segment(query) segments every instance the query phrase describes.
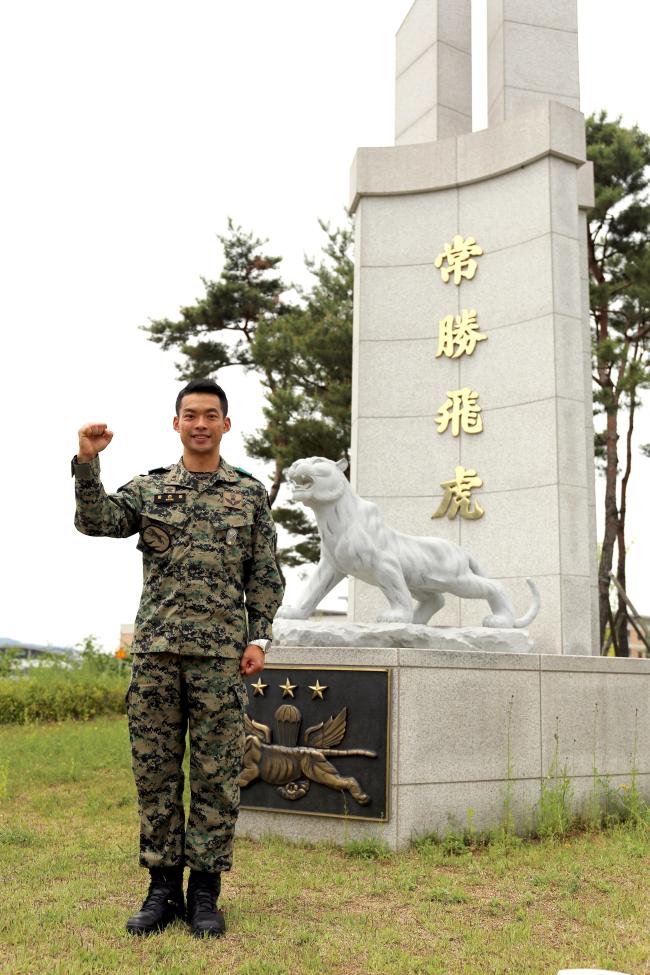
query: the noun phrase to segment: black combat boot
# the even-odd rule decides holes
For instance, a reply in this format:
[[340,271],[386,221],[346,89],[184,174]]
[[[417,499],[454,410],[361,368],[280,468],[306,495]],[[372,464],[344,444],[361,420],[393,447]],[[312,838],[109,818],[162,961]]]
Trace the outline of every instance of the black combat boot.
[[136,935],[146,935],[161,931],[176,918],[185,919],[185,908],[183,892],[183,866],[175,867],[150,868],[151,879],[148,893],[140,910],[128,919],[126,926],[128,933]]
[[191,927],[193,936],[197,938],[210,937],[220,937],[224,935],[226,927],[223,912],[215,907],[221,888],[220,873],[210,873],[192,870],[189,879],[187,893],[187,919]]

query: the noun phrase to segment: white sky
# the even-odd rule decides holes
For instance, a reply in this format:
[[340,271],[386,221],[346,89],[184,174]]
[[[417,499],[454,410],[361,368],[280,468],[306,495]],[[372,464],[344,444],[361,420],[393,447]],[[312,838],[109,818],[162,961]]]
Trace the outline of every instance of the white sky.
[[[117,646],[120,623],[134,619],[142,572],[134,540],[87,539],[73,529],[73,487],[68,468],[81,422],[104,419],[115,430],[114,442],[102,456],[105,486],[112,491],[136,473],[176,460],[181,450],[170,425],[178,384],[172,359],[137,330],[151,318],[172,317],[201,293],[200,275],[217,279],[221,266],[218,240],[229,217],[270,241],[270,251],[283,256],[284,279],[305,281],[303,254],[318,254],[322,240],[318,217],[340,224],[347,201],[349,166],[358,145],[391,145],[393,138],[394,35],[409,7],[409,0],[246,0],[110,0],[7,0],[0,9],[0,81],[3,91],[0,196],[2,436],[0,606],[0,637],[70,645],[92,632],[111,650]],[[586,113],[603,107],[650,132],[650,104],[640,68],[647,60],[648,8],[636,0],[580,0],[582,107]],[[245,456],[240,435],[259,424],[261,399],[256,379],[229,371],[220,375],[230,397],[233,430],[223,445],[227,459],[265,477],[259,465]],[[642,611],[650,608],[643,586],[650,535],[644,516],[649,461],[638,455],[629,512],[629,592]],[[475,57],[475,129],[485,126],[485,85]],[[650,441],[650,418],[641,416],[639,442]],[[481,0],[473,0],[476,28],[485,23]]]

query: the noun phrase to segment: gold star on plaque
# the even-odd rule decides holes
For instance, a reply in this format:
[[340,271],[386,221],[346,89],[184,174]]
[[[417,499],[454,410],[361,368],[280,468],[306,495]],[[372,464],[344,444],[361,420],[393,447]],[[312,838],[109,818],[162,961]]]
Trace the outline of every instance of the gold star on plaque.
[[295,698],[294,691],[298,685],[291,684],[289,679],[287,676],[285,683],[282,685],[278,685],[283,692],[283,698],[288,696]]
[[268,685],[269,684],[262,683],[261,677],[258,677],[258,681],[250,685],[254,690],[254,696],[259,695],[264,696],[264,692]]
[[318,678],[315,685],[309,685],[309,689],[313,691],[312,699],[320,698],[322,701],[324,698],[324,691],[328,690],[328,685],[320,685]]

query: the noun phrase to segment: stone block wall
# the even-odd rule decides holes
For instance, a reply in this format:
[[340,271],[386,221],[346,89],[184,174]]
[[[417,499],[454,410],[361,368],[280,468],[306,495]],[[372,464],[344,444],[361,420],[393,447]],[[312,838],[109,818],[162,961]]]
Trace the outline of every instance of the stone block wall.
[[612,790],[630,786],[633,777],[641,794],[650,799],[650,660],[417,650],[351,650],[347,648],[283,648],[272,651],[268,662],[285,666],[290,675],[292,664],[344,667],[386,667],[392,671],[390,817],[385,823],[354,819],[354,802],[350,803],[350,819],[295,814],[300,806],[287,803],[289,814],[243,810],[237,829],[241,835],[277,834],[291,840],[344,842],[370,836],[396,849],[407,847],[412,840],[435,832],[440,835],[465,828],[470,820],[474,829],[497,829],[510,812],[519,832],[534,830],[542,782],[554,769],[570,778],[573,811],[580,812],[593,794],[603,794],[596,777],[606,777]]

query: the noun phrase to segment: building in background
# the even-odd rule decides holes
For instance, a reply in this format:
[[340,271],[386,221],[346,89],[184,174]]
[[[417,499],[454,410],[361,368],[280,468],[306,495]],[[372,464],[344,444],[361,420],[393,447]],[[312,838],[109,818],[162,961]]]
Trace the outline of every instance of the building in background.
[[[645,657],[649,655],[648,649],[640,637],[631,623],[628,623],[628,634],[630,657]],[[648,633],[650,631],[650,616],[640,616],[638,619]]]
[[10,638],[0,637],[0,655],[10,651],[12,656],[28,664],[43,659],[54,657],[72,660],[78,658],[79,652],[75,647],[62,647],[50,645],[42,645],[18,641]]
[[119,644],[118,650],[122,648],[130,651],[133,642],[134,630],[134,624],[130,623],[131,624],[121,624]]

